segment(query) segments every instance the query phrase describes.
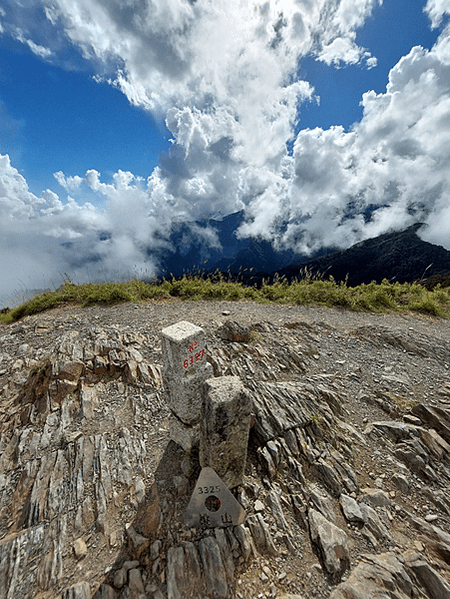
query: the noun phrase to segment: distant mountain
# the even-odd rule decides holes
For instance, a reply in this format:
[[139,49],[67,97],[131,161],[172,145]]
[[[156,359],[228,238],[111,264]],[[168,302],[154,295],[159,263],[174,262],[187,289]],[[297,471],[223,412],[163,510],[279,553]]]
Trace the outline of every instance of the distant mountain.
[[[236,275],[244,270],[247,274],[243,276],[248,278],[250,272],[260,272],[269,273],[293,263],[299,263],[307,260],[311,257],[289,251],[278,251],[274,249],[271,243],[259,238],[249,238],[241,239],[237,237],[236,231],[243,221],[245,214],[241,211],[227,216],[220,220],[210,219],[194,223],[185,222],[173,224],[168,249],[155,253],[149,250],[149,255],[157,259],[161,267],[161,276],[172,275],[176,276],[197,271],[206,272],[213,272],[218,270]],[[200,234],[202,230],[214,230],[219,244],[215,247],[204,243]]]
[[339,251],[294,265],[289,265],[278,270],[278,275],[285,277],[289,280],[298,277],[300,270],[306,269],[314,275],[319,275],[326,279],[331,276],[337,281],[347,281],[348,285],[353,286],[374,281],[380,283],[384,278],[391,282],[411,282],[439,273],[450,272],[450,252],[439,246],[423,241],[418,237],[417,232],[424,224],[418,223],[403,231],[384,234],[378,237],[361,242],[343,251]]
[[[239,276],[242,282],[260,284],[263,279],[270,280],[277,276],[288,279],[301,278],[306,270],[313,275],[325,278],[331,276],[337,281],[347,281],[348,285],[353,286],[373,281],[380,282],[385,279],[391,282],[410,282],[430,277],[439,273],[450,273],[450,252],[441,247],[421,240],[416,233],[424,224],[418,223],[400,232],[391,232],[359,243],[344,251],[322,250],[312,257],[288,251],[276,251],[269,242],[259,238],[239,239],[235,232],[244,220],[244,212],[238,212],[219,220],[211,219],[195,223],[174,223],[167,249],[151,255],[157,258],[161,267],[161,276],[179,275],[195,272],[211,273],[217,270]],[[219,243],[216,248],[203,242],[198,230],[213,230]]]

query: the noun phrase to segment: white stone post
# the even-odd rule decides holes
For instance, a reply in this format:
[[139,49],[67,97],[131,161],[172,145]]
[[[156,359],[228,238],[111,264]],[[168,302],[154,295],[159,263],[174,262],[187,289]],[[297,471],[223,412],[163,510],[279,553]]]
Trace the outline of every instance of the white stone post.
[[164,385],[167,393],[169,406],[172,412],[169,426],[171,439],[180,445],[187,451],[199,443],[200,429],[200,424],[202,413],[202,389],[204,381],[212,376],[212,367],[207,361],[207,352],[205,334],[202,328],[185,321],[181,321],[161,331],[163,362],[163,368],[162,373]]
[[252,402],[241,380],[235,376],[225,376],[208,379],[203,386],[204,400],[202,422],[200,438],[200,463],[202,467],[211,467],[225,483],[228,487],[232,488],[242,483],[246,462],[252,406]]

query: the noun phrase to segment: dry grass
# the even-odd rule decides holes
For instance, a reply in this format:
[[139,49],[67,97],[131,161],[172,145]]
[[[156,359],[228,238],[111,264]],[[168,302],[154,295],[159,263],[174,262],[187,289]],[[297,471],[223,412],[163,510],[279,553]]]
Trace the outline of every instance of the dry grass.
[[450,289],[438,286],[430,291],[418,283],[392,284],[385,280],[380,284],[373,283],[350,287],[343,283],[338,284],[331,278],[326,281],[309,277],[296,282],[276,281],[270,284],[265,282],[258,288],[231,280],[226,280],[221,276],[216,274],[209,277],[195,276],[184,276],[180,278],[147,283],[137,280],[125,282],[92,283],[76,285],[68,281],[58,290],[46,293],[27,301],[15,308],[0,314],[0,322],[5,324],[14,322],[28,315],[39,313],[63,305],[75,305],[88,306],[97,304],[110,305],[125,302],[138,303],[161,299],[178,298],[182,300],[225,300],[229,301],[250,300],[263,303],[274,303],[336,307],[356,311],[411,311],[443,318],[450,318]]

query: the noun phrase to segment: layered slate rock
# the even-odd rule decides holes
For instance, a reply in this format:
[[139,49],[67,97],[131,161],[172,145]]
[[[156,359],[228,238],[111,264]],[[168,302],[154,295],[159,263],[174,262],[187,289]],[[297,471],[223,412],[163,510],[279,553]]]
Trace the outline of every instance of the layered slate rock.
[[330,522],[321,514],[314,510],[310,509],[308,514],[309,518],[310,534],[312,541],[318,545],[323,559],[324,565],[328,573],[337,578],[339,578],[348,567],[349,561],[348,536],[344,531]]
[[355,499],[344,494],[342,494],[340,498],[341,507],[345,517],[348,522],[356,522],[360,523],[364,522],[363,515],[359,506]]
[[424,589],[428,596],[434,599],[445,599],[450,596],[450,584],[425,560],[423,556],[416,552],[410,550],[403,554],[407,568],[412,571],[420,586]]
[[360,563],[351,573],[347,580],[339,585],[330,595],[330,599],[410,599],[413,595],[414,584],[400,559],[394,553],[385,553],[378,555],[362,555]]
[[248,382],[252,394],[256,419],[254,427],[254,432],[263,443],[284,434],[291,429],[309,427],[325,431],[329,430],[334,420],[333,410],[338,411],[339,395],[333,391],[307,382],[303,383],[288,382],[284,383],[266,383]]
[[[34,363],[22,384],[16,385],[13,379],[1,401],[9,403],[10,418],[2,421],[0,440],[0,521],[9,525],[0,542],[0,588],[8,596],[28,597],[31,589],[49,592],[66,584],[64,562],[71,555],[74,561],[89,559],[90,550],[82,538],[86,533],[124,540],[125,536],[120,520],[126,520],[125,512],[132,510],[131,505],[121,503],[127,492],[142,501],[145,485],[140,476],[156,459],[147,453],[146,440],[156,433],[151,425],[136,436],[136,416],[144,421],[168,410],[158,394],[162,383],[159,366],[146,362],[137,348],[144,339],[132,332],[122,332],[115,328],[81,327],[71,333],[59,335],[48,353]],[[71,596],[87,595],[86,584],[66,592]],[[118,535],[115,527],[123,530]]]
[[[253,323],[245,322],[251,336],[245,341],[223,339],[218,333],[223,307],[208,321],[209,308],[203,305],[194,321],[204,330],[209,349],[208,358],[216,378],[236,375],[253,401],[245,469],[232,493],[248,514],[245,523],[220,529],[188,528],[182,519],[198,476],[198,457],[168,440],[168,399],[161,380],[162,359],[160,330],[181,318],[191,320],[193,305],[129,306],[123,324],[117,324],[122,308],[92,310],[64,309],[61,313],[29,318],[0,332],[0,597],[107,599],[159,599],[182,597],[252,599],[260,595],[276,597],[354,597],[442,599],[450,585],[448,518],[450,514],[450,446],[433,416],[447,423],[450,407],[450,382],[445,366],[450,346],[443,336],[436,345],[423,333],[432,324],[405,316],[394,323],[401,331],[386,328],[395,317],[351,315],[370,324],[363,332],[343,312],[333,321],[331,312],[306,310],[285,306],[267,323],[257,312]],[[340,585],[341,561],[335,554],[339,543],[345,557],[344,533],[348,540],[348,568]],[[310,529],[324,527],[322,517],[340,533],[310,537]],[[228,310],[243,314],[251,306],[238,303]],[[160,309],[175,315],[171,320],[160,318]],[[426,407],[416,413],[414,403]]]
[[233,342],[244,343],[248,343],[252,338],[251,334],[251,330],[247,327],[236,321],[227,320],[217,331],[221,338],[227,341]]

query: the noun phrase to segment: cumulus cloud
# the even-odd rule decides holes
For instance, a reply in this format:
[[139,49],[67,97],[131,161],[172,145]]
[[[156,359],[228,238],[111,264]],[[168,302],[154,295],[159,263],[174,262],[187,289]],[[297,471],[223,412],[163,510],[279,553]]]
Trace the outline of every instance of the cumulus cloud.
[[332,64],[339,67],[343,62],[345,65],[352,64],[357,64],[365,60],[368,68],[374,68],[377,63],[376,57],[372,57],[370,52],[366,51],[358,46],[350,38],[337,38],[327,46],[323,47],[319,57],[319,59],[329,65]]
[[444,16],[450,14],[450,8],[447,0],[428,0],[425,8],[425,12],[427,13],[431,20],[432,27],[434,28],[438,27],[441,23]]
[[371,15],[374,5],[381,4],[383,0],[344,0],[340,2],[333,2],[325,5],[328,11],[326,23],[320,33],[319,42],[316,49],[316,53],[319,59],[329,65],[356,64],[365,60],[369,68],[373,68],[376,64],[376,57],[372,57],[369,51],[358,46],[355,42],[357,29],[362,26],[367,18]]
[[56,226],[65,226],[64,207],[54,192],[44,192],[39,199],[29,191],[26,181],[11,164],[7,156],[0,156],[0,251],[2,256],[1,277],[1,293],[5,294],[20,290],[47,287],[64,265],[59,244],[55,238],[44,234]]
[[[244,234],[270,235],[283,247],[293,247],[302,252],[317,250],[324,246],[347,247],[363,239],[381,234],[390,230],[401,229],[419,220],[429,225],[422,233],[424,239],[450,248],[449,202],[450,198],[449,154],[450,124],[450,49],[448,42],[449,32],[445,28],[431,52],[417,46],[391,70],[385,94],[368,91],[362,98],[363,117],[348,133],[341,127],[300,131],[295,140],[290,165],[288,157],[284,180],[276,186],[267,180],[262,180],[261,189],[254,188],[247,210],[249,221],[242,229]],[[287,223],[287,227],[276,227],[277,222]]]
[[305,243],[316,250],[324,244],[347,247],[352,243],[394,229],[399,229],[417,221],[427,222],[429,226],[422,236],[450,249],[448,211],[450,189],[448,141],[450,137],[450,65],[442,54],[442,40],[438,40],[435,50],[429,51],[417,46],[392,69],[385,94],[367,92],[363,98],[363,118],[347,134],[340,128],[299,132],[294,147],[294,174],[290,200],[290,225],[283,241],[289,245],[298,240],[299,247],[305,249]]
[[[356,34],[382,0],[226,0],[132,0],[125,3],[119,0],[30,0],[25,11],[13,0],[6,0],[2,15],[3,30],[13,36],[20,21],[22,41],[56,62],[61,51],[66,57],[75,48],[95,72],[95,79],[106,81],[121,90],[133,104],[164,118],[173,138],[170,150],[160,157],[159,165],[145,180],[120,170],[108,181],[94,169],[70,177],[55,168],[55,177],[69,197],[64,201],[49,190],[38,197],[30,193],[23,178],[4,155],[0,160],[2,248],[13,261],[9,243],[25,258],[32,244],[42,257],[37,273],[74,272],[82,279],[100,269],[112,276],[130,275],[134,270],[154,274],[159,266],[153,252],[168,245],[171,223],[223,215],[244,209],[246,218],[239,235],[259,235],[280,247],[310,252],[324,246],[348,247],[352,243],[423,219],[428,223],[427,238],[450,248],[448,230],[449,179],[450,35],[445,27],[431,52],[417,46],[392,69],[385,93],[368,92],[362,97],[363,117],[348,133],[342,127],[295,132],[301,105],[314,99],[314,89],[297,75],[302,58],[309,55],[336,68],[355,63],[372,69],[377,57],[358,45]],[[425,9],[433,27],[441,26],[449,8],[445,0],[428,0]],[[218,243],[213,230],[192,225],[194,234],[211,246]],[[101,208],[82,202],[84,190],[100,200]],[[25,249],[18,251],[19,235],[26,236]]]
[[55,178],[60,185],[68,191],[72,192],[78,189],[83,181],[83,178],[77,175],[71,176],[66,177],[62,171],[59,171],[53,174]]
[[[126,277],[139,273],[151,276],[156,273],[156,265],[147,254],[148,246],[157,247],[165,242],[163,238],[152,244],[152,235],[156,230],[156,221],[152,213],[153,202],[147,187],[141,187],[141,182],[130,173],[118,172],[110,184],[101,183],[99,174],[91,171],[85,176],[92,183],[97,181],[97,191],[106,197],[106,208],[102,211],[88,203],[80,205],[70,197],[64,203],[54,192],[47,190],[38,197],[30,192],[25,179],[11,164],[8,156],[0,156],[0,250],[2,257],[0,294],[10,293],[20,287],[27,289],[48,287],[59,283],[64,272],[79,282],[84,282],[93,278]],[[69,179],[61,175],[60,178],[64,184]],[[158,220],[158,233],[161,233],[161,222]]]

